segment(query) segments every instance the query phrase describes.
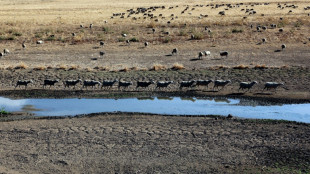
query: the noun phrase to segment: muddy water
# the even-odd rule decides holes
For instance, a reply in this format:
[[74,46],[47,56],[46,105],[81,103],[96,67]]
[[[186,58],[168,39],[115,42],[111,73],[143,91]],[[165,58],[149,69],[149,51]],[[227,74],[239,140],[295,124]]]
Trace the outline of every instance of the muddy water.
[[0,106],[7,111],[24,111],[32,113],[38,116],[73,116],[79,114],[85,114],[101,112],[112,112],[116,111],[127,112],[137,112],[163,114],[174,115],[226,115],[231,114],[235,116],[246,118],[271,119],[279,119],[310,123],[310,104],[274,104],[252,100],[240,99],[233,99],[205,98],[201,99],[195,98],[188,98],[172,97],[162,98],[158,97],[142,98],[112,99],[79,99],[75,98],[71,99],[20,99],[16,100],[0,97]]

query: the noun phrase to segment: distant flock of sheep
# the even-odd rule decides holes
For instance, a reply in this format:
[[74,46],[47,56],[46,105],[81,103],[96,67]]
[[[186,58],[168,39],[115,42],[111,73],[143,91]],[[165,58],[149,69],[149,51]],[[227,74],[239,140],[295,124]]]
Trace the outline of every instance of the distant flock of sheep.
[[[90,87],[95,88],[101,86],[101,89],[105,88],[106,89],[110,89],[118,83],[118,89],[125,89],[129,87],[129,86],[133,86],[133,82],[131,81],[105,80],[101,82],[93,80],[86,80],[82,81],[80,78],[76,80],[67,80],[63,81],[64,89],[72,87],[74,90],[78,83],[82,83],[81,89]],[[207,90],[210,83],[214,83],[213,90],[214,92],[215,88],[219,91],[223,89],[227,84],[232,82],[229,80],[192,80],[190,81],[183,81],[179,82],[179,89],[196,87],[205,87]],[[137,81],[136,85],[136,89],[139,88],[149,88],[152,83],[156,85],[155,89],[159,89],[168,88],[170,84],[175,83],[172,81],[157,81],[156,83],[153,81]],[[250,91],[251,89],[258,82],[255,81],[251,82],[240,82],[238,92],[241,90],[245,90]],[[276,90],[279,86],[283,86],[283,83],[273,82],[266,82],[264,86],[263,91],[272,89]],[[33,80],[18,80],[14,88],[23,86],[27,88],[28,84],[33,83]],[[43,89],[47,86],[51,87],[57,83],[61,81],[57,80],[53,80],[47,79],[43,81]]]

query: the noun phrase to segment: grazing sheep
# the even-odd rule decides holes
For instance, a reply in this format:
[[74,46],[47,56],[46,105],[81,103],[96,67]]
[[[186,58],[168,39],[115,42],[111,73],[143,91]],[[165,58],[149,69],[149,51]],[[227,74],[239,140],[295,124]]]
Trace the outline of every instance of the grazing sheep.
[[220,55],[221,57],[226,56],[227,58],[228,54],[228,51],[220,51]]
[[137,85],[136,88],[141,87],[146,88],[150,86],[150,85],[156,83],[153,81],[137,81]]
[[81,25],[80,24],[80,28],[83,28],[85,26]]
[[211,56],[211,52],[209,51],[205,51],[203,52],[205,56]]
[[127,37],[127,34],[123,33],[125,34],[122,34],[123,37]]
[[102,56],[106,53],[104,51],[100,51],[99,54],[101,56]]
[[112,81],[103,81],[102,84],[101,88],[105,88],[104,87],[108,89],[112,88],[115,83],[119,81],[118,80],[114,80]]
[[93,26],[93,24],[90,24],[89,27],[91,30]]
[[215,80],[214,83],[213,92],[216,86],[217,89],[220,89],[217,87],[221,86],[222,87],[219,91],[223,89],[227,84],[231,82],[230,80],[225,80],[227,81],[221,80]]
[[5,54],[9,54],[11,52],[7,49],[4,49],[3,52]]
[[38,40],[36,43],[37,45],[45,43],[41,40]]
[[175,54],[179,53],[178,52],[178,49],[176,48],[175,47],[172,51],[172,55]]
[[283,32],[284,30],[285,29],[281,28],[280,27],[279,32]]
[[225,11],[221,11],[217,14],[221,14],[219,15],[223,16],[225,15]]
[[120,90],[121,87],[126,88],[127,88],[134,83],[130,82],[122,81],[119,81],[118,89],[119,88]]
[[85,86],[87,90],[88,85],[89,87],[90,85],[93,89],[96,85],[100,86],[102,84],[98,81],[90,80],[84,80],[82,88],[82,90]]
[[100,46],[102,46],[102,47],[106,44],[102,41],[99,42]]
[[50,87],[56,85],[54,84],[59,82],[59,80],[55,80],[45,79],[44,82],[43,87],[44,89],[46,85],[49,85]]
[[205,54],[203,52],[199,52],[198,57],[198,59],[202,59],[202,56]]
[[4,56],[4,53],[0,52],[0,57]]
[[147,42],[145,42],[144,45],[146,47],[150,44]]
[[285,83],[271,82],[266,82],[264,87],[263,90],[263,92],[266,88],[266,90],[275,89],[276,92],[276,88],[280,87],[278,86],[283,86],[284,84]]
[[72,36],[75,37],[76,35],[76,33],[72,33]]
[[17,86],[21,87],[19,86],[25,86],[25,90],[26,89],[28,84],[30,83],[34,83],[33,82],[32,80],[18,80],[15,87],[15,90]]
[[80,79],[76,80],[68,80],[64,81],[64,88],[68,87],[69,88],[71,86],[73,86],[74,90],[76,85],[77,84],[81,82],[83,81]]
[[130,45],[130,40],[126,40],[126,44]]
[[178,88],[182,89],[184,87],[188,87],[186,88],[194,86],[192,85],[197,81],[192,80],[194,81],[182,81],[178,84],[180,84],[180,87]]
[[241,81],[240,86],[238,90],[239,93],[240,89],[242,89],[240,90],[248,89],[248,92],[256,83],[257,85],[257,81],[252,81],[254,82],[242,82]]
[[282,50],[284,50],[286,47],[286,45],[284,44],[281,45]]
[[156,86],[156,90],[158,87],[159,89],[163,88],[167,88],[169,85],[173,83],[173,81],[158,81]]
[[201,86],[206,86],[207,89],[208,87],[208,85],[212,82],[214,81],[212,80],[197,80],[196,85],[196,86],[200,87]]
[[26,45],[24,41],[22,44],[22,48],[25,49],[26,47]]
[[153,35],[155,33],[156,29],[154,28],[152,28]]
[[262,43],[266,43],[267,39],[265,38],[263,38],[262,41]]

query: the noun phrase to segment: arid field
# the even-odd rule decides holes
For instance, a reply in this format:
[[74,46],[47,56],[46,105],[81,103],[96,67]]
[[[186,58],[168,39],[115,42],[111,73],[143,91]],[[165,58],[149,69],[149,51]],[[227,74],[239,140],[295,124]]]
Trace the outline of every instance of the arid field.
[[[19,98],[68,98],[135,97],[151,95],[170,96],[228,96],[298,103],[310,101],[310,2],[306,0],[291,1],[279,0],[223,0],[219,1],[207,0],[157,0],[104,0],[0,0],[0,96]],[[26,113],[0,114],[0,173],[310,173],[310,145],[309,124],[284,121],[264,120],[252,120],[214,116],[190,117],[151,115],[137,113],[93,114],[71,118],[34,118]],[[74,87],[64,88],[65,81],[78,79],[102,82],[106,80],[126,81],[133,83],[127,88],[118,88],[116,84],[110,89],[100,87],[85,89],[82,82]],[[193,80],[230,80],[231,82],[221,90],[213,89],[214,81],[207,87],[179,88],[181,82]],[[136,88],[138,81],[174,81],[168,88],[158,89],[154,83],[148,88]],[[253,82],[258,82],[250,91],[238,91],[240,82]],[[284,83],[277,90],[263,90],[266,82]],[[46,79],[59,81],[51,87],[43,89],[43,84]],[[19,81],[31,81],[25,90],[24,84],[15,88]],[[224,51],[228,52],[227,56],[220,55]],[[204,55],[205,51],[210,51],[209,55]]]

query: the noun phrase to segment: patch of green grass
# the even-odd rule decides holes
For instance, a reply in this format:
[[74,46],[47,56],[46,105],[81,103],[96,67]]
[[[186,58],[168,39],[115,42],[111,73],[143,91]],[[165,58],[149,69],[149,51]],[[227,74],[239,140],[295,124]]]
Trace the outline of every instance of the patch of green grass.
[[242,33],[244,31],[242,29],[238,29],[234,28],[233,30],[232,28],[232,33]]
[[134,37],[128,40],[131,42],[139,42],[139,39],[138,39]]
[[194,32],[193,33],[191,39],[195,40],[199,40],[203,39],[204,35],[202,32],[198,32],[196,31]]
[[118,37],[118,42],[124,42],[125,40],[125,38],[124,37],[120,37],[119,39]]
[[0,111],[0,115],[8,115],[9,113],[10,112],[6,111],[4,107],[1,107]]
[[162,42],[164,43],[168,43],[172,41],[171,37],[168,37],[168,36],[164,38]]

